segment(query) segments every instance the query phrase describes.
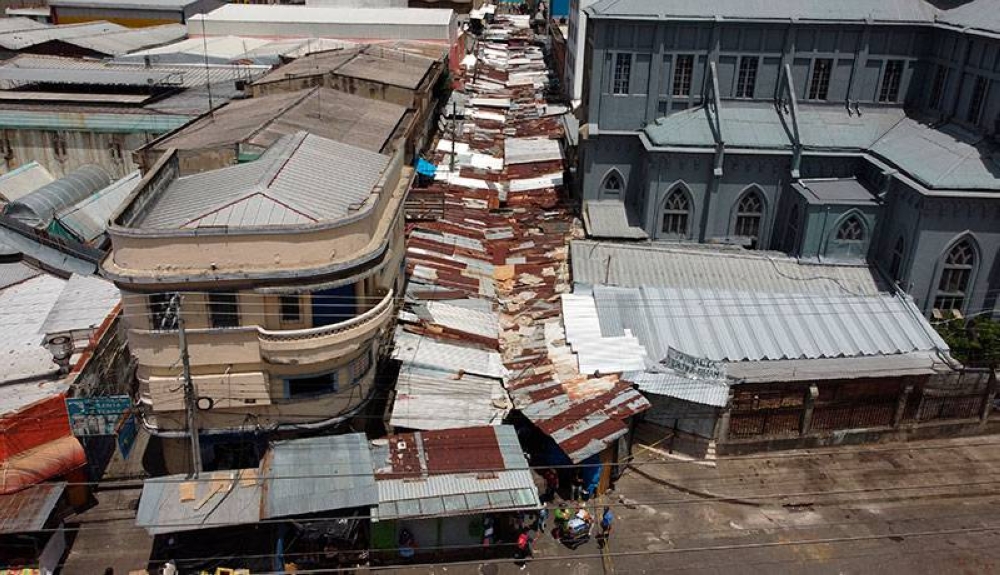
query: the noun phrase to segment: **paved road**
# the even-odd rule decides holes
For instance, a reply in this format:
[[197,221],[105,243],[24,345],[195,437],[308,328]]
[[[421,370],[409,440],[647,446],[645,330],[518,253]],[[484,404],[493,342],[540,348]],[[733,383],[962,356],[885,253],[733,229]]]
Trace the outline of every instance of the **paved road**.
[[[788,452],[719,460],[714,467],[675,460],[653,451],[637,449],[636,467],[620,481],[614,501],[619,518],[612,544],[614,570],[618,573],[742,574],[761,573],[860,574],[971,574],[1000,573],[1000,437],[980,437],[954,440]],[[606,573],[593,543],[571,552],[548,537],[543,537],[537,546],[538,558],[521,573],[558,573],[562,575],[594,575]],[[475,565],[408,569],[408,573],[472,574],[481,572]],[[501,565],[499,574],[520,572],[514,565]]]

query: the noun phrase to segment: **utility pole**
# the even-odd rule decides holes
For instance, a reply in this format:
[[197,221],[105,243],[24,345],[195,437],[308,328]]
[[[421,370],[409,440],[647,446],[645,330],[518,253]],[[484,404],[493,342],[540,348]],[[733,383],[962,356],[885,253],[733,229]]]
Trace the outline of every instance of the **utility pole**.
[[172,309],[177,325],[184,382],[184,393],[187,427],[191,442],[192,468],[192,477],[197,478],[202,469],[199,431],[196,422],[196,413],[197,407],[194,387],[190,371],[190,361],[186,339],[185,325],[181,309],[181,298],[180,294],[175,294],[171,302]]
[[453,99],[452,106],[452,128],[450,168],[450,172],[454,172],[456,160],[456,142],[458,134],[457,105],[457,103]]

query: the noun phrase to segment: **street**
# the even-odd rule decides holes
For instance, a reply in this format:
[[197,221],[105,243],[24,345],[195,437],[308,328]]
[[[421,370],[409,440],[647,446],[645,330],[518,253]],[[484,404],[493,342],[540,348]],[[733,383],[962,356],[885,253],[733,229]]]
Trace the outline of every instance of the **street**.
[[[634,465],[617,484],[617,492],[605,497],[617,517],[611,542],[609,565],[605,564],[593,539],[573,552],[544,534],[535,545],[535,557],[522,572],[513,564],[500,564],[498,572],[595,574],[608,572],[631,573],[738,573],[789,572],[817,574],[882,573],[952,573],[975,574],[1000,572],[1000,522],[993,517],[1000,503],[1000,490],[995,479],[1000,463],[994,455],[1000,445],[1000,437],[973,438],[789,452],[719,459],[714,466],[675,459],[659,450],[636,446]],[[405,569],[404,573],[477,573],[490,571],[476,564]]]

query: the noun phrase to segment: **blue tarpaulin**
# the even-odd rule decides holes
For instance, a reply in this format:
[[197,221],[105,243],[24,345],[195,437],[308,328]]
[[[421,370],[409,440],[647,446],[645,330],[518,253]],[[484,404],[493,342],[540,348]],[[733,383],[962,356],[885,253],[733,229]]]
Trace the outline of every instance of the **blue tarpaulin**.
[[434,177],[436,172],[436,166],[433,164],[421,158],[418,158],[416,164],[416,170],[419,175],[430,177]]

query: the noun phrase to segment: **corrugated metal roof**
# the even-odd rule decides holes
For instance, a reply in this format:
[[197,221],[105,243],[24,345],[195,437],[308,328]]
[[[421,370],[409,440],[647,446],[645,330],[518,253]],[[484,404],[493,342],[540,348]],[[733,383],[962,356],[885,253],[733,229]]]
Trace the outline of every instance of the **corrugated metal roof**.
[[175,116],[163,114],[109,113],[93,112],[80,109],[69,112],[62,112],[56,109],[46,110],[22,110],[0,109],[0,128],[9,129],[71,130],[78,131],[140,133],[147,132],[156,134],[169,132],[186,124],[191,118],[187,116]]
[[105,169],[97,165],[85,165],[69,173],[64,177],[49,183],[7,205],[4,209],[4,214],[35,228],[42,229],[47,227],[61,210],[75,205],[111,183],[111,178]]
[[53,7],[66,6],[64,7],[87,8],[112,8],[127,9],[160,10],[174,8],[179,9],[196,4],[203,0],[51,0],[47,3]]
[[625,204],[619,200],[589,200],[584,202],[584,220],[588,236],[593,238],[608,239],[631,239],[636,240],[649,238],[643,228],[631,222]]
[[406,108],[392,103],[369,99],[330,89],[317,87],[309,90],[269,95],[231,102],[215,111],[212,116],[202,118],[155,143],[155,149],[208,149],[242,143],[263,148],[271,146],[282,137],[304,130],[316,135],[378,152],[390,145],[392,138],[407,112]]
[[43,530],[64,491],[66,486],[66,482],[47,482],[34,485],[23,490],[8,494],[0,495],[0,534],[11,534],[26,533]]
[[41,333],[50,334],[79,330],[98,328],[114,309],[121,299],[119,290],[113,283],[97,276],[83,276],[74,274],[65,284],[62,291],[49,312],[41,328]]
[[373,8],[348,8],[314,7],[283,5],[255,5],[227,4],[207,14],[194,15],[191,20],[243,22],[282,23],[320,23],[378,25],[438,25],[445,26],[450,24],[454,14],[451,9],[397,8],[389,10]]
[[46,28],[50,26],[27,17],[7,17],[5,18],[0,18],[0,33],[12,32],[10,31],[37,29]]
[[21,50],[35,45],[54,40],[65,40],[83,36],[90,36],[128,30],[126,27],[108,22],[99,21],[85,23],[25,29],[0,33],[0,46],[9,50]]
[[74,255],[64,250],[59,250],[41,243],[36,239],[18,232],[4,222],[0,220],[0,245],[6,246],[6,251],[13,251],[22,254],[42,263],[50,269],[59,270],[68,274],[76,273],[89,275],[95,273],[97,269],[96,259],[89,258],[88,254]]
[[0,290],[32,278],[41,275],[41,271],[22,262],[11,262],[9,263],[0,263]]
[[487,378],[469,374],[458,375],[454,372],[445,372],[415,367],[409,364],[403,364],[396,385],[396,390],[389,425],[395,428],[418,430],[446,429],[467,426],[487,426],[500,425],[511,407],[508,395],[499,379]]
[[182,24],[167,24],[163,25],[146,27],[79,37],[64,40],[68,43],[110,56],[117,56],[154,46],[158,46],[184,38],[187,34],[186,26]]
[[276,442],[272,445],[268,457],[262,465],[265,484],[262,518],[284,517],[357,507],[375,505],[380,501],[374,478],[371,455],[366,436],[362,432],[342,435],[327,436]]
[[667,396],[695,403],[717,407],[723,407],[727,405],[730,385],[724,382],[708,381],[691,379],[678,374],[639,371],[622,374],[623,379],[636,384],[641,391],[650,394]]
[[394,342],[393,358],[413,366],[432,369],[449,373],[457,373],[461,371],[471,374],[500,379],[505,376],[506,372],[498,352],[470,346],[447,342],[411,333],[398,328],[396,332]]
[[707,288],[764,293],[814,293],[875,295],[884,291],[877,277],[866,265],[825,265],[802,262],[779,253],[757,252],[749,253],[741,249],[720,249],[709,246],[669,246],[661,244],[621,244],[576,240],[571,242],[571,256],[573,279],[577,284],[608,285],[627,287],[656,286],[682,288]]
[[34,161],[28,163],[0,176],[0,197],[9,202],[17,200],[45,185],[54,181],[55,177],[44,167]]
[[440,301],[429,301],[416,307],[415,311],[418,316],[427,316],[429,322],[457,331],[495,339],[499,337],[499,320],[497,312],[491,310],[487,311],[477,310],[453,305]]
[[[233,227],[256,225],[280,225],[291,217],[287,212],[294,212],[313,222],[338,220],[349,216],[370,198],[390,159],[384,155],[309,134],[300,132],[281,139],[258,159],[248,163],[178,178],[149,206],[136,225],[149,228],[203,227],[209,225],[223,225]],[[267,218],[259,217],[259,213],[245,208],[227,209],[258,194],[270,199]],[[206,189],[214,190],[212,195],[203,194]]]
[[874,22],[913,23],[932,23],[938,11],[931,3],[924,0],[840,0],[833,2],[826,0],[718,0],[708,3],[698,0],[673,0],[666,2],[655,0],[599,0],[585,10],[592,17],[618,17],[687,19],[710,20],[716,18],[739,20],[748,19],[778,20],[784,22],[794,19],[805,21],[850,21],[862,23],[869,19]]
[[56,219],[83,242],[92,242],[101,237],[107,228],[109,218],[135,188],[141,180],[141,173],[137,170],[113,183],[74,205],[65,208],[56,214]]
[[147,479],[144,484],[136,516],[136,526],[145,528],[152,535],[242,524],[256,523],[260,518],[262,487],[256,468],[202,473],[197,480],[183,475],[174,475]]
[[[262,65],[211,65],[206,68],[204,63],[185,65],[178,64],[170,65],[152,64],[147,68],[142,61],[125,63],[101,60],[22,54],[0,64],[0,72],[12,69],[41,71],[36,74],[41,78],[62,78],[63,74],[60,70],[79,71],[95,71],[120,72],[124,78],[127,73],[139,74],[135,78],[143,77],[157,79],[164,75],[169,77],[170,83],[179,87],[190,88],[202,87],[209,81],[212,85],[226,83],[231,84],[238,80],[252,81],[270,70],[270,66]],[[109,75],[109,79],[115,79],[115,75]]]
[[[534,480],[513,427],[501,425],[492,427],[457,429],[434,432],[449,445],[448,460],[439,463],[467,461],[466,472],[427,473],[428,468],[443,454],[435,455],[433,445],[427,445],[430,455],[418,448],[417,461],[424,472],[399,478],[378,478],[379,504],[373,511],[373,518],[377,520],[401,519],[428,516],[450,516],[489,511],[501,511],[538,508],[540,504]],[[392,452],[376,441],[373,447],[373,462],[377,476],[386,466],[393,467],[392,462],[383,459]],[[491,430],[495,442],[492,446],[483,441],[448,441],[448,437],[458,439],[468,432],[478,437],[487,430]],[[502,461],[501,468],[477,469],[474,462],[487,459]],[[389,436],[389,443],[396,437],[411,437],[407,436]],[[419,444],[419,434],[414,440]]]
[[101,69],[85,70],[0,67],[0,87],[9,90],[23,85],[43,83],[48,84],[107,85],[120,86],[141,87],[145,88],[151,85],[172,85],[177,82],[166,72],[146,71],[138,69]]
[[531,137],[515,138],[509,137],[504,140],[504,165],[510,165],[554,161],[559,161],[563,159],[561,147],[558,140],[542,137]]
[[742,383],[768,383],[788,381],[828,380],[834,373],[838,379],[850,379],[876,377],[895,377],[909,375],[931,375],[943,372],[950,372],[951,368],[937,352],[914,352],[900,355],[800,360],[750,362],[732,363],[727,365],[727,376]]
[[0,292],[0,340],[0,381],[12,381],[50,376],[58,371],[51,353],[42,346],[43,335],[42,326],[60,295],[67,281],[48,275],[42,275],[11,286]]
[[[654,361],[664,358],[671,347],[697,357],[727,362],[848,357],[903,354],[920,351],[947,350],[947,346],[907,296],[898,295],[859,296],[851,294],[788,294],[735,291],[709,287],[698,289],[654,288],[621,288],[596,286],[593,292],[605,336],[622,336],[627,329],[636,336]],[[631,299],[618,298],[622,293]]]

